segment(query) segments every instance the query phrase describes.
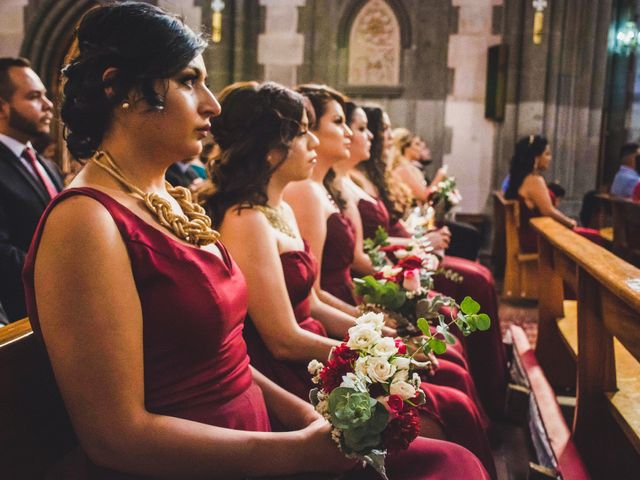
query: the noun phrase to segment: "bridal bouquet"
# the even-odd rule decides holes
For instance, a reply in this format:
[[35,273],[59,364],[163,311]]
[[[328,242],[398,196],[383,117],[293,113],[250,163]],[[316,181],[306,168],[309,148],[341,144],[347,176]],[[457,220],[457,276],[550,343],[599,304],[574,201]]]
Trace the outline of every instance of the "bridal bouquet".
[[[396,321],[396,327],[400,335],[415,335],[420,331],[424,334],[425,353],[432,351],[438,355],[446,351],[446,345],[455,343],[455,339],[450,332],[450,326],[455,323],[463,334],[467,335],[477,330],[487,330],[491,323],[489,316],[480,312],[480,305],[468,296],[459,304],[452,298],[431,292],[433,285],[433,276],[440,272],[430,269],[430,257],[410,255],[404,257],[394,266],[385,266],[373,275],[354,279],[355,293],[362,298],[361,308],[368,311],[385,312]],[[434,327],[432,333],[429,324]]]
[[447,177],[437,184],[435,192],[432,193],[431,199],[434,204],[444,200],[445,206],[447,211],[461,203],[462,197],[459,191],[454,177]]
[[424,392],[420,388],[421,381],[417,369],[428,368],[429,362],[419,362],[407,354],[407,347],[400,338],[383,337],[381,331],[384,324],[384,316],[379,313],[367,313],[356,319],[356,325],[349,329],[347,339],[333,350],[326,365],[316,360],[310,361],[308,369],[316,386],[310,393],[311,404],[332,424],[332,437],[348,457],[361,459],[378,471],[383,478],[387,479],[384,462],[387,453],[407,448],[419,433],[420,425],[417,407],[425,402]]

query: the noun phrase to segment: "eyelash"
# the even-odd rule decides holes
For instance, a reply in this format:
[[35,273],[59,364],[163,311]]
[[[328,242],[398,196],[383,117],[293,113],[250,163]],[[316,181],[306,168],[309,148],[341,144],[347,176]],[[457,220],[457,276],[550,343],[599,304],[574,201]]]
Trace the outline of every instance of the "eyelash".
[[198,79],[198,77],[194,75],[190,76],[187,76],[180,80],[180,83],[190,87],[193,87],[195,83]]

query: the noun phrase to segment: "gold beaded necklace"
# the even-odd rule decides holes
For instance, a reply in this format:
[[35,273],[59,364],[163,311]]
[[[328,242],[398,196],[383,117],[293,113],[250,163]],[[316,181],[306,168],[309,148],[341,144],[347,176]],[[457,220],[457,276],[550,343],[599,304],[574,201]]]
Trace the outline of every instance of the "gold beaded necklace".
[[297,234],[283,217],[281,210],[272,207],[268,205],[255,205],[253,208],[263,213],[270,225],[277,230],[292,238],[297,238]]
[[182,187],[173,187],[166,181],[167,192],[178,202],[185,215],[174,213],[171,204],[155,192],[147,193],[138,188],[127,179],[108,153],[104,151],[98,151],[92,156],[92,161],[106,171],[127,188],[132,196],[140,198],[162,226],[168,229],[178,237],[195,246],[206,246],[219,240],[220,234],[211,228],[211,220],[206,214],[204,208],[193,201],[189,189]]

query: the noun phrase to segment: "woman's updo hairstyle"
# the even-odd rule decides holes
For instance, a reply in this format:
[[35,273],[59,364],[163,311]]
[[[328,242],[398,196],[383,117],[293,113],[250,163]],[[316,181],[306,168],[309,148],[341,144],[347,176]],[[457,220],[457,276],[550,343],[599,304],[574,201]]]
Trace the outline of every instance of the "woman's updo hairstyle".
[[[79,53],[63,70],[64,84],[61,115],[66,127],[66,139],[69,150],[76,158],[87,158],[93,155],[102,141],[105,132],[109,127],[114,108],[124,102],[132,90],[136,90],[136,101],[145,100],[153,110],[162,110],[164,103],[164,95],[153,88],[157,80],[170,78],[183,69],[206,48],[206,42],[183,23],[180,18],[150,4],[138,2],[124,2],[101,6],[89,11],[82,19],[76,33]],[[112,67],[118,69],[110,80],[103,81],[103,72]],[[109,96],[105,91],[109,86],[113,91]]]
[[536,157],[543,154],[548,144],[548,140],[544,137],[539,135],[532,135],[521,138],[516,144],[515,151],[511,161],[509,178],[509,182],[505,195],[506,199],[517,199],[519,189],[527,175],[534,171]]
[[335,101],[339,103],[341,107],[345,110],[345,105],[346,99],[344,95],[329,86],[317,84],[304,84],[296,87],[295,90],[305,96],[310,102],[313,108],[311,112],[307,111],[309,119],[309,125],[312,130],[317,130],[319,127],[319,120],[326,113],[327,106],[330,101]]
[[[241,209],[266,204],[267,200],[266,188],[273,173],[287,157],[291,143],[300,132],[305,103],[301,95],[276,83],[238,82],[227,87],[220,93],[219,98],[222,110],[220,115],[211,119],[211,132],[219,149],[218,155],[207,165],[215,190],[206,203],[210,214],[218,227],[221,223],[227,210],[236,204]],[[282,152],[282,160],[275,165],[270,164],[266,157],[274,149]]]

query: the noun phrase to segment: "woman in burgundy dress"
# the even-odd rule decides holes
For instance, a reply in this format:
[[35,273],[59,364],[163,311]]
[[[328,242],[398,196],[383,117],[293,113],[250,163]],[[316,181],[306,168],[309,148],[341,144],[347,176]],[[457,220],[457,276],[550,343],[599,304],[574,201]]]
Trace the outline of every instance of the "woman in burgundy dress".
[[606,241],[599,234],[597,230],[578,226],[575,220],[563,214],[556,206],[556,197],[548,187],[542,173],[547,170],[552,159],[551,149],[547,139],[539,135],[531,135],[521,139],[517,142],[511,162],[509,180],[505,196],[508,199],[518,200],[519,204],[520,219],[518,233],[520,250],[525,253],[537,252],[537,235],[530,223],[531,218],[543,216],[548,216],[585,237],[602,246],[606,246]]
[[[456,257],[444,256],[440,266],[461,273],[463,280],[460,284],[441,276],[436,277],[435,289],[454,298],[459,302],[467,295],[472,297],[480,303],[483,311],[492,318],[492,328],[488,331],[475,333],[469,337],[461,337],[469,360],[469,365],[481,398],[486,409],[492,416],[499,416],[504,406],[504,398],[508,376],[505,353],[500,330],[497,298],[494,281],[490,271],[478,263]],[[365,108],[373,138],[370,158],[359,164],[358,168],[352,171],[353,178],[369,195],[371,199],[361,199],[358,204],[365,238],[372,237],[379,226],[385,228],[391,236],[390,240],[392,244],[407,244],[411,235],[407,231],[400,220],[410,201],[409,188],[390,180],[387,159],[392,146],[391,127],[388,115],[379,108]],[[426,234],[434,249],[442,251],[448,246],[450,233],[445,227]]]
[[[252,327],[247,327],[246,338],[252,363],[258,369],[285,388],[305,399],[312,385],[305,366],[312,359],[326,359],[332,346],[338,343],[329,337],[342,338],[354,323],[354,318],[322,302],[313,289],[318,269],[313,252],[302,238],[293,211],[283,200],[283,191],[290,182],[299,182],[310,176],[320,152],[318,140],[309,125],[302,96],[276,84],[237,84],[226,88],[221,94],[223,113],[212,121],[212,132],[221,152],[210,168],[217,191],[208,201],[214,219],[221,224],[222,237],[246,276],[249,287],[249,321]],[[422,418],[423,433],[456,441],[472,450],[493,473],[493,465],[482,427],[482,419],[469,398],[459,391],[429,385],[426,393],[429,399]],[[346,139],[350,134],[349,129],[334,122],[335,135]]]
[[[38,228],[26,262],[24,275],[29,315],[36,337],[45,348],[81,448],[67,460],[61,478],[236,478],[278,476],[317,471],[342,472],[352,468],[330,438],[330,426],[309,406],[250,368],[242,333],[248,295],[243,275],[207,225],[208,219],[183,191],[165,185],[164,173],[173,162],[199,154],[211,118],[219,113],[221,107],[206,86],[206,71],[201,54],[206,44],[176,17],[146,3],[126,2],[92,9],[82,20],[77,33],[79,52],[66,69],[62,117],[68,130],[68,148],[77,157],[91,159],[69,187],[50,204]],[[289,433],[271,433],[267,410],[288,429]],[[171,213],[188,215],[167,221]]]

